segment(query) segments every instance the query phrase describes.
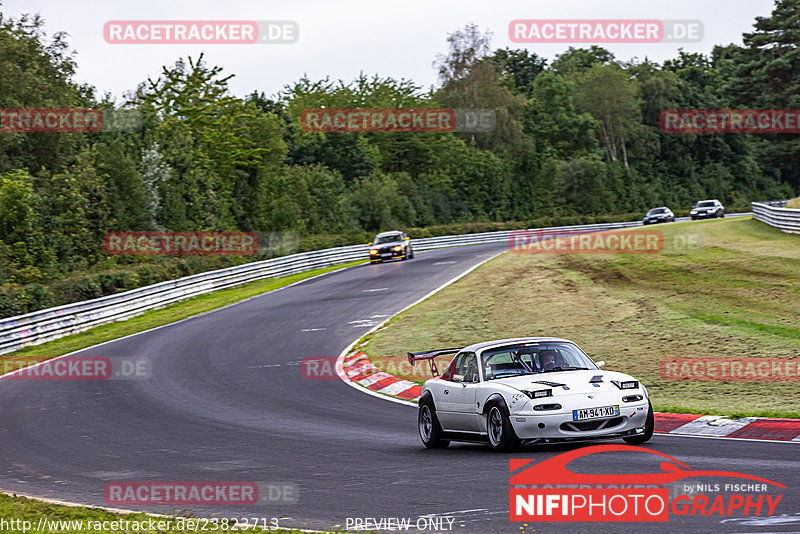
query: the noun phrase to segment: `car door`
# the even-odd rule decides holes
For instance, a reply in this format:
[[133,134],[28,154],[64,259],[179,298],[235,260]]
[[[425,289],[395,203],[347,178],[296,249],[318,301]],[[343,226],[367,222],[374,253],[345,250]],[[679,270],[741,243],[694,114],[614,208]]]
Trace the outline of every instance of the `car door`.
[[440,375],[438,380],[433,380],[428,383],[427,387],[432,393],[438,420],[441,426],[445,430],[452,430],[454,423],[454,407],[452,401],[451,393],[456,387],[460,387],[459,382],[454,379],[456,372],[456,366],[461,358],[461,354],[457,354],[449,364],[445,371]]
[[473,352],[467,352],[459,355],[460,359],[456,360],[455,373],[453,377],[453,386],[449,390],[447,394],[450,412],[449,418],[452,431],[463,432],[478,432],[477,413],[476,404],[477,388],[480,382],[477,355]]

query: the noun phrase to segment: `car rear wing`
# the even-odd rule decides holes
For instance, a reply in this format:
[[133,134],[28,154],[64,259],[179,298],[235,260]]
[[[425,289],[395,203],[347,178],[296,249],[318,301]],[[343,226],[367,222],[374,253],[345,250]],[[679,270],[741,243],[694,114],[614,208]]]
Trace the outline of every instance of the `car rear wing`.
[[442,355],[450,354],[454,354],[463,349],[461,348],[452,348],[448,349],[441,349],[418,352],[416,353],[408,352],[408,360],[412,368],[417,360],[428,360],[430,366],[431,374],[435,377],[439,375],[438,369],[435,362],[435,358]]

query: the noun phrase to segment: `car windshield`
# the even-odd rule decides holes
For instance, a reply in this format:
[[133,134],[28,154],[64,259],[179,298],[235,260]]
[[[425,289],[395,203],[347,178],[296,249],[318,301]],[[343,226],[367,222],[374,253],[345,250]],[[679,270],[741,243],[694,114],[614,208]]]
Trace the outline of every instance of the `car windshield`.
[[648,211],[647,215],[654,215],[663,213],[667,212],[665,208],[656,208],[649,211]]
[[712,201],[702,201],[704,202],[699,202],[697,205],[697,207],[712,207],[716,204]]
[[391,235],[376,236],[375,240],[374,240],[373,244],[377,245],[378,244],[389,243],[393,242],[400,241],[400,234],[389,234]]
[[535,374],[562,371],[597,369],[593,361],[574,344],[567,342],[533,342],[521,344],[512,345],[486,350],[481,355],[481,363],[485,380],[489,380],[518,375]]

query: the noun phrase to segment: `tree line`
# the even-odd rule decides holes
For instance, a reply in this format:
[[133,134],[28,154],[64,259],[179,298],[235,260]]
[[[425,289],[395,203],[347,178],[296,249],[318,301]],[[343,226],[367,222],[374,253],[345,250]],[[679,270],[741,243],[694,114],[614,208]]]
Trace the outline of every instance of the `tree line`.
[[[728,206],[745,207],[753,200],[788,198],[800,189],[800,136],[788,134],[667,134],[658,129],[661,110],[676,108],[798,108],[800,71],[795,0],[777,0],[772,16],[756,19],[754,31],[743,35],[743,45],[715,46],[710,56],[683,52],[661,63],[648,60],[620,60],[603,47],[570,48],[550,61],[527,49],[491,49],[491,35],[470,24],[448,36],[449,51],[434,60],[440,83],[428,90],[409,80],[363,74],[351,81],[299,79],[269,98],[259,90],[240,98],[229,91],[231,76],[204,56],[180,59],[126,94],[122,102],[74,80],[76,64],[65,33],[48,36],[40,16],[0,17],[0,108],[107,108],[136,110],[143,117],[140,130],[84,133],[0,132],[0,316],[12,315],[246,260],[239,258],[111,258],[102,251],[103,234],[121,230],[228,230],[290,232],[322,247],[365,239],[368,233],[387,229],[495,222],[525,226],[541,221],[618,217],[662,205],[684,210],[701,198],[718,198]],[[496,110],[496,127],[488,133],[322,133],[303,131],[299,121],[303,109],[318,108],[479,108]]]

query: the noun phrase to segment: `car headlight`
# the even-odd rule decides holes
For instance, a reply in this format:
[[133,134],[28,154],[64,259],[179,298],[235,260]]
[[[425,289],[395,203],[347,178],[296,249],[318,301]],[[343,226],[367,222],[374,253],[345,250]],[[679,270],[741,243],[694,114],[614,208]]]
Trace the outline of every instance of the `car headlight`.
[[400,251],[402,250],[402,246],[401,246],[397,245],[399,246],[394,246],[393,249],[395,251]]
[[552,389],[547,389],[543,390],[531,391],[523,390],[523,393],[532,399],[548,397],[552,397]]
[[621,390],[632,389],[638,389],[639,385],[639,382],[635,380],[631,381],[621,381],[623,382],[612,380],[611,382]]
[[376,249],[372,249],[368,252],[372,255],[374,255],[378,254],[378,250]]
[[691,210],[690,214],[691,213],[692,214],[696,214],[697,212],[696,208],[695,210]]

